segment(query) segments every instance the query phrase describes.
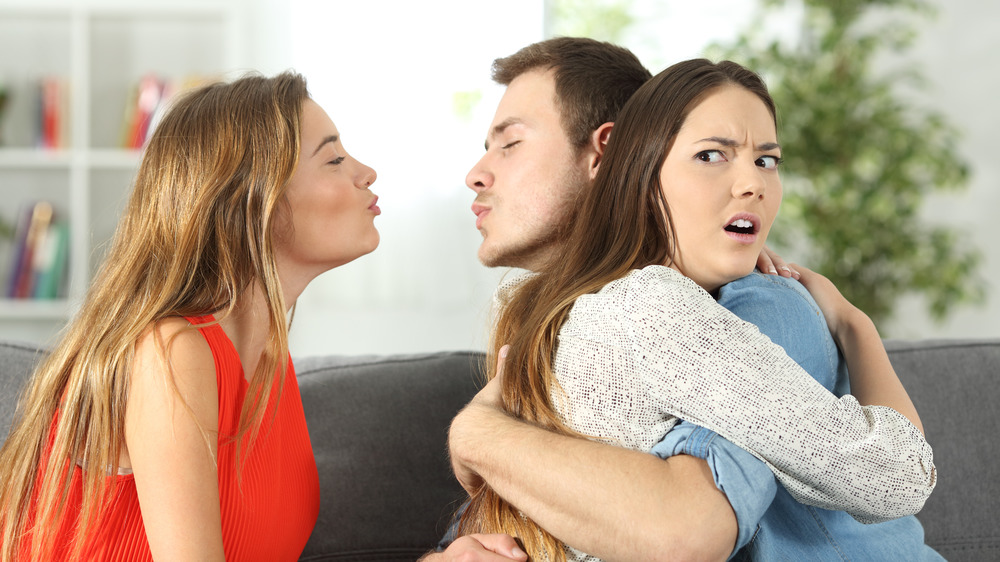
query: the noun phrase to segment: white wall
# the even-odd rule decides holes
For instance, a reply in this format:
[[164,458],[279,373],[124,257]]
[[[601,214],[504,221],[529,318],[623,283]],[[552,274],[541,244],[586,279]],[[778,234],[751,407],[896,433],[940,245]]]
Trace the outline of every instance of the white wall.
[[[296,355],[331,353],[400,353],[446,349],[483,348],[487,340],[487,313],[492,292],[503,272],[482,267],[475,257],[480,238],[470,208],[474,193],[464,186],[465,173],[482,154],[486,131],[502,90],[489,80],[490,62],[542,38],[542,4],[533,0],[486,3],[446,0],[424,3],[383,1],[363,2],[316,2],[295,0],[291,2],[290,64],[308,78],[312,95],[334,119],[348,152],[378,170],[378,179],[373,186],[383,214],[375,220],[381,234],[380,247],[372,254],[326,274],[314,281],[299,300],[291,333],[291,346]],[[455,93],[480,98],[470,113],[455,112]]]

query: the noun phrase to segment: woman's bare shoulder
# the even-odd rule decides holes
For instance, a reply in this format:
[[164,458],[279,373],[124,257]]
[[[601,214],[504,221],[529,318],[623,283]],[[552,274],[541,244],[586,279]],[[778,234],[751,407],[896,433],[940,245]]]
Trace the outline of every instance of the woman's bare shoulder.
[[211,369],[214,373],[214,360],[208,343],[199,331],[193,327],[184,317],[168,317],[150,324],[138,339],[135,351],[135,370],[137,374],[150,371],[163,371],[168,365],[174,376],[183,380],[187,378],[189,373],[198,373]]

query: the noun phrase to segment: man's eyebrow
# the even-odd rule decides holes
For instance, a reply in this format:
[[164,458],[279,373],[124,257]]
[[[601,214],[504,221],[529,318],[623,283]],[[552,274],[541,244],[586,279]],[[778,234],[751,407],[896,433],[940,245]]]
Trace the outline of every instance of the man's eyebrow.
[[515,117],[509,117],[492,128],[484,144],[486,150],[489,149],[490,140],[488,139],[494,138],[502,134],[510,126],[523,123],[522,119]]
[[[720,144],[727,147],[736,147],[740,144],[735,140],[722,137],[709,137],[698,141],[699,142],[710,142]],[[756,146],[756,150],[761,151],[768,151],[782,148],[778,142],[767,142]]]
[[335,134],[324,137],[315,150],[312,156],[315,156],[326,144],[331,143],[336,143],[339,139],[338,135]]

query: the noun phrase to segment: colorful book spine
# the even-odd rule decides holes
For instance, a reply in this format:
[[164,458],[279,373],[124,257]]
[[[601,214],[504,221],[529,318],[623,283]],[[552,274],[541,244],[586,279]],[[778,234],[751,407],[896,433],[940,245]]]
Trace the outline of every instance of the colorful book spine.
[[129,100],[126,105],[121,136],[121,143],[124,148],[133,149],[142,149],[157,125],[171,99],[178,93],[204,83],[206,79],[196,76],[191,76],[181,80],[167,80],[148,73],[141,78],[138,84],[131,89]]
[[67,269],[69,242],[69,228],[65,222],[59,221],[51,224],[45,237],[44,245],[36,256],[34,264],[34,279],[33,298],[38,299],[55,299],[60,296]]
[[41,298],[49,299],[58,297],[65,278],[68,258],[69,235],[68,226],[64,222],[54,221],[55,214],[51,203],[41,201],[28,206],[18,223],[14,249],[6,293],[7,298],[16,299]]
[[142,77],[132,97],[133,101],[128,112],[126,137],[123,144],[126,148],[139,149],[143,147],[150,131],[150,124],[156,111],[163,101],[164,83],[153,74]]

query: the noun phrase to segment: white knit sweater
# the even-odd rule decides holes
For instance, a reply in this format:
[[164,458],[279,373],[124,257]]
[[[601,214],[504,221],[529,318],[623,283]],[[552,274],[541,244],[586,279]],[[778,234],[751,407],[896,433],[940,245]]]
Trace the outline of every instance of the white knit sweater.
[[[764,461],[796,500],[823,508],[846,511],[862,522],[878,522],[918,512],[934,487],[936,476],[931,448],[918,429],[894,409],[881,406],[861,406],[851,394],[838,399],[810,376],[754,326],[739,319],[688,278],[667,267],[649,265],[607,285],[600,292],[579,297],[560,332],[554,366],[560,388],[552,390],[553,405],[571,429],[618,446],[648,452],[681,418],[714,431]],[[519,275],[500,286],[496,297],[501,300],[527,277]],[[568,549],[569,559],[596,560],[572,549]]]

